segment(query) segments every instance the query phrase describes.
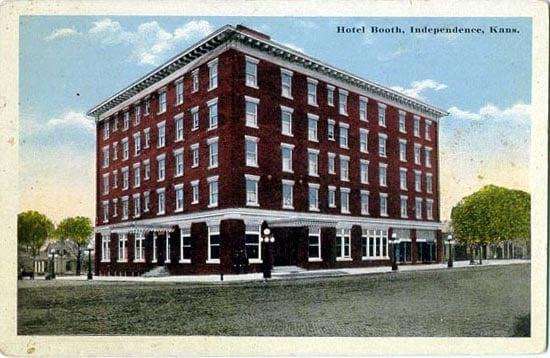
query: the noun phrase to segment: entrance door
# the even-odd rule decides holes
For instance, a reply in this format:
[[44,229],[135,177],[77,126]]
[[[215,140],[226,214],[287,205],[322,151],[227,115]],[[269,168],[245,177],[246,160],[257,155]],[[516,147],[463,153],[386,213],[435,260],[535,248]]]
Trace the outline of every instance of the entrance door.
[[273,262],[274,266],[278,266],[297,265],[297,249],[298,237],[294,234],[293,229],[289,229],[288,235],[280,235],[275,237],[275,242],[272,247],[273,251]]

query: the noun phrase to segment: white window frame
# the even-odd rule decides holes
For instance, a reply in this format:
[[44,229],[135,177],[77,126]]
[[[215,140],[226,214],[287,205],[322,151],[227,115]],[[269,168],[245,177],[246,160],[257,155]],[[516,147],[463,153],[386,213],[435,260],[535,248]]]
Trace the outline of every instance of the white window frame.
[[191,72],[192,82],[192,93],[194,93],[198,91],[200,86],[199,72],[199,68],[196,69]]
[[184,114],[180,113],[175,116],[174,115],[175,131],[175,142],[179,142],[184,140]]
[[415,218],[419,220],[421,220],[423,216],[423,199],[421,198],[415,198]]
[[157,215],[164,215],[166,211],[166,197],[165,188],[158,188],[157,190],[156,188],[157,198]]
[[219,77],[218,68],[218,59],[216,58],[208,63],[209,75],[209,80],[208,91],[215,90],[218,86],[218,75]]
[[[313,106],[318,107],[317,94],[318,86],[318,80],[311,78],[307,78],[307,104]],[[310,90],[313,89],[313,91]]]
[[[246,86],[258,89],[258,66],[259,60],[255,58],[249,56],[245,56],[245,82]],[[251,65],[250,69],[251,68],[253,69],[253,73],[249,73],[249,66],[247,65]]]
[[158,91],[158,110],[157,114],[161,114],[167,111],[167,93],[166,88],[164,88]]
[[387,105],[382,103],[378,103],[378,122],[379,126],[384,127],[386,127],[387,126],[386,121],[386,113]]
[[150,128],[146,128],[142,131],[144,131],[144,148],[149,148],[150,146]]
[[122,190],[127,190],[129,187],[129,169],[126,165],[126,167],[121,168],[122,178]]
[[308,120],[308,140],[313,142],[317,142],[319,141],[318,136],[318,128],[319,116],[309,113],[307,114]]
[[416,115],[414,115],[413,118],[413,133],[415,137],[420,138],[420,116]]
[[424,153],[425,165],[427,168],[431,168],[432,166],[432,148],[430,147],[424,147]]
[[138,193],[132,195],[133,201],[134,213],[133,218],[139,218],[141,215],[141,195]]
[[426,192],[432,194],[433,192],[433,177],[432,173],[426,173]]
[[103,201],[102,202],[102,209],[103,219],[103,223],[108,223],[109,219],[109,201],[107,200]]
[[195,143],[190,146],[192,161],[192,163],[191,168],[195,168],[199,166],[200,162],[200,156],[199,147],[199,143]]
[[432,199],[426,199],[426,216],[427,220],[434,220],[433,210],[433,206],[434,200]]
[[431,133],[432,121],[425,119],[425,139],[429,141],[431,141]]
[[[293,137],[292,128],[292,123],[293,119],[292,118],[294,110],[293,108],[287,107],[282,105],[280,106],[281,110],[281,133],[286,136]],[[285,114],[289,115],[288,116],[288,130],[285,130]]]
[[129,129],[130,116],[129,111],[130,110],[125,110],[123,114],[123,131],[125,131]]
[[[209,225],[208,230],[208,254],[206,263],[209,264],[219,264],[220,262],[220,258],[216,258],[212,258],[212,247],[214,246],[218,246],[220,251],[220,256],[221,258],[221,239],[219,227],[210,227]],[[219,244],[213,245],[211,242],[211,236],[213,236],[215,235],[219,236]]]
[[192,129],[190,130],[194,131],[198,130],[200,127],[199,107],[200,106],[196,106],[190,109],[192,120]]
[[[289,173],[293,173],[293,150],[295,146],[296,145],[285,143],[281,143],[281,157],[282,171],[285,172]],[[288,166],[285,166],[285,162],[284,153],[285,150],[289,151],[290,155],[289,156],[288,162]]]
[[[245,135],[245,158],[246,166],[253,167],[258,167],[258,156],[259,158],[258,146],[259,138],[252,136]],[[249,152],[248,149],[248,144],[252,144],[254,149],[254,152]]]
[[150,174],[151,168],[150,161],[151,160],[147,159],[143,161],[144,171],[144,181],[150,179]]
[[126,138],[125,138],[121,140],[122,154],[122,160],[125,161],[129,159],[129,141],[127,136]]
[[[217,176],[208,177],[207,179],[209,190],[209,201],[208,208],[217,207],[219,204],[219,176],[215,175]],[[215,191],[212,189],[216,189]],[[215,201],[213,200],[215,197]]]
[[[248,127],[254,128],[258,128],[258,111],[260,99],[252,97],[248,96],[245,96],[245,125]],[[254,108],[254,112],[250,112],[249,113],[248,108],[250,104]]]
[[329,141],[335,141],[336,139],[335,130],[336,132],[336,122],[332,119],[329,118],[327,121],[327,137]]
[[102,234],[102,248],[101,253],[102,251],[102,257],[101,262],[110,262],[110,243],[111,241],[110,234]]
[[144,197],[143,204],[143,212],[149,212],[150,200],[150,193],[149,191],[145,191],[143,194],[143,199]]
[[408,196],[404,195],[401,195],[400,198],[400,217],[405,219],[408,218]]
[[200,199],[200,195],[199,180],[194,180],[190,182],[192,189],[192,200],[191,204],[198,204]]
[[105,168],[107,168],[109,165],[109,160],[110,148],[107,144],[107,146],[104,146],[102,150],[103,154],[103,163],[102,167]]
[[[379,204],[380,212],[380,216],[384,217],[388,217],[389,216],[388,211],[388,205],[389,207],[388,198],[388,194],[386,193],[379,193],[380,199]],[[384,201],[385,205],[381,205]]]
[[[186,230],[182,229],[180,231],[180,256],[179,263],[183,263],[186,264],[191,263],[192,259],[190,258],[184,258],[184,252],[186,248],[190,251],[192,247],[191,242],[191,235],[189,231],[190,230]],[[185,238],[189,238],[189,244],[184,243],[186,242]]]
[[217,168],[219,164],[219,137],[214,137],[207,140],[207,144],[209,148],[209,164],[208,169],[210,169]]
[[218,127],[219,123],[219,114],[218,99],[217,97],[207,102],[207,105],[209,113],[209,126],[208,130],[212,130]]
[[[251,206],[256,207],[260,206],[259,201],[259,186],[260,176],[248,174],[245,174],[245,180],[246,202],[246,206]],[[248,184],[249,182],[254,184],[254,193],[253,195],[255,199],[256,200],[252,201],[250,200],[251,196],[249,196]]]
[[[308,183],[308,201],[309,211],[313,211],[317,212],[320,211],[319,204],[319,198],[320,184],[314,183]],[[312,200],[311,194],[314,193],[314,200],[312,204],[311,198]]]
[[118,239],[118,253],[117,262],[125,263],[128,262],[128,249],[127,245],[128,243],[128,239],[127,234],[119,234]]
[[331,152],[330,151],[327,155],[328,160],[327,165],[327,169],[329,174],[331,174],[335,175],[336,173],[336,154]]
[[336,208],[336,191],[338,189],[334,186],[330,186],[329,184],[327,192],[328,198],[327,196],[328,206],[330,208]]
[[368,98],[361,96],[359,98],[359,117],[361,121],[368,121]]
[[382,187],[387,187],[388,165],[387,163],[379,163],[379,186]]
[[415,191],[417,192],[421,192],[422,190],[422,172],[418,170],[415,170]]
[[[282,208],[285,209],[294,209],[293,200],[293,191],[294,183],[296,183],[292,180],[282,179],[282,185],[281,189],[282,199]],[[290,188],[289,192],[290,196],[290,205],[285,204],[285,199],[284,190],[285,186],[289,187]]]
[[399,172],[400,190],[408,190],[407,187],[408,176],[407,173],[407,168],[401,168],[400,167]]
[[[308,155],[308,175],[311,176],[315,177],[319,177],[319,155],[320,151],[317,149],[309,148],[307,149]],[[312,162],[312,156],[314,156],[314,160]]]
[[341,115],[348,116],[348,110],[347,112],[348,106],[348,96],[349,92],[345,90],[339,88],[338,90],[339,98],[339,114]]
[[340,161],[340,180],[346,182],[350,181],[350,157],[346,155],[339,155]]
[[183,104],[184,100],[184,83],[183,78],[179,78],[181,79],[176,80],[175,84],[176,100],[176,105],[180,105]]
[[406,112],[402,110],[399,110],[398,113],[398,124],[399,132],[402,133],[406,133]]
[[387,143],[388,137],[387,135],[383,133],[379,133],[378,144],[378,156],[386,158],[387,156]]
[[349,149],[349,124],[343,122],[339,122],[339,144],[340,148]]
[[[341,213],[344,214],[350,214],[350,189],[348,188],[340,188],[340,205]],[[347,205],[345,207],[344,204],[346,201]],[[346,200],[343,200],[345,196]]]
[[[361,211],[361,215],[369,215],[370,213],[370,191],[366,190],[361,190],[360,193],[360,201]],[[364,199],[366,196],[366,202]]]
[[402,162],[407,162],[407,140],[403,139],[399,139],[399,160]]
[[129,200],[128,196],[125,196],[121,198],[122,214],[122,220],[127,220],[129,217]]
[[[184,209],[185,204],[184,203],[184,192],[183,183],[179,183],[174,185],[175,208],[174,212],[182,212]],[[177,196],[181,194],[181,198]]]
[[133,172],[134,180],[133,187],[136,188],[140,187],[141,183],[141,163],[138,162],[138,163],[133,164]]
[[178,177],[183,176],[184,172],[184,148],[180,148],[173,151],[174,157],[175,168],[174,169],[175,172],[174,177]]
[[364,128],[360,128],[359,130],[360,134],[359,138],[360,146],[360,152],[363,153],[368,153],[368,136],[369,132],[368,130]]
[[329,85],[327,83],[327,105],[331,107],[334,107],[334,98],[335,86]]
[[156,157],[157,161],[157,182],[160,182],[165,180],[166,176],[166,156],[165,154],[161,154]]
[[134,148],[134,156],[138,156],[140,154],[141,148],[141,135],[139,131],[138,132],[133,134]]
[[[369,184],[369,170],[370,162],[369,160],[361,159],[360,160],[360,183],[363,184]],[[366,168],[366,170],[363,169]]]
[[103,195],[105,195],[109,193],[109,173],[107,173],[102,175],[103,181],[102,180],[103,186]]
[[[351,230],[342,228],[337,230],[336,240],[340,240],[340,250],[342,251],[335,253],[337,254],[336,261],[352,261],[351,248],[352,250],[351,241]],[[348,247],[348,255],[345,254],[345,247]]]
[[[282,68],[280,69],[281,73],[281,96],[289,99],[293,99],[292,92],[292,88],[293,72],[289,70]],[[288,76],[289,81],[288,86],[288,93],[284,90],[286,89],[284,81],[285,76]]]
[[[308,234],[308,262],[321,262],[323,261],[321,253],[321,229],[319,228],[310,228]],[[313,247],[317,247],[317,256],[315,257],[311,257],[310,254],[310,249]],[[310,237],[314,237],[318,238],[316,244],[312,245],[309,239]]]
[[160,148],[165,147],[166,143],[166,121],[162,121],[162,122],[157,123],[157,134],[158,132],[157,141],[157,148]]

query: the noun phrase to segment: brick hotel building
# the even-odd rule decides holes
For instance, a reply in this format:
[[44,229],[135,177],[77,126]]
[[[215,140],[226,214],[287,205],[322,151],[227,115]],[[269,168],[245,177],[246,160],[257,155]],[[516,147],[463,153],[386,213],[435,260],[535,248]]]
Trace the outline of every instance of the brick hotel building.
[[[140,275],[160,265],[173,274],[234,273],[235,252],[245,252],[252,271],[259,271],[269,245],[274,265],[294,265],[309,269],[390,265],[390,239],[394,232],[400,240],[397,259],[404,263],[436,262],[441,260],[442,244],[439,216],[438,121],[446,112],[395,91],[358,77],[279,44],[266,35],[242,26],[225,26],[87,112],[97,121],[97,146],[96,275]],[[273,244],[262,244],[260,232],[265,225],[271,228],[275,238]]]

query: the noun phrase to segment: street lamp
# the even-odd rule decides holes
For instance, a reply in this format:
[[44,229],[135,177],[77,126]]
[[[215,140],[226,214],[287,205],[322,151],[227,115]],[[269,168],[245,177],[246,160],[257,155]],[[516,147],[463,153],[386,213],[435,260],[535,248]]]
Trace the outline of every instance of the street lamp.
[[398,269],[396,253],[397,245],[398,243],[399,245],[400,241],[397,237],[397,233],[393,233],[389,242],[392,246],[392,271],[397,271]]
[[453,247],[456,243],[456,240],[454,240],[452,235],[448,235],[447,240],[446,240],[449,246],[448,269],[453,267],[453,257],[454,255],[453,251]]
[[266,244],[265,247],[266,248],[265,253],[265,258],[262,263],[263,273],[263,278],[266,280],[271,277],[271,266],[270,243],[274,243],[275,239],[271,231],[267,226],[266,228],[264,228],[262,232],[263,236],[261,240]]
[[91,253],[93,249],[93,247],[91,243],[89,243],[87,247],[86,251],[88,251],[88,256],[89,260],[88,261],[88,273],[87,278],[88,280],[92,280],[93,278],[91,264]]
[[51,259],[50,270],[50,279],[55,279],[55,253],[56,253],[55,249],[51,249],[50,252]]

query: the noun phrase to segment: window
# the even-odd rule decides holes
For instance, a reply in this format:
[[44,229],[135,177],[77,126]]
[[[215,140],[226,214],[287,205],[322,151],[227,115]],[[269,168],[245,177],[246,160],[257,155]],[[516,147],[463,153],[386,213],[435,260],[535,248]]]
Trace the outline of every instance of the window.
[[174,121],[175,119],[175,142],[180,141],[184,139],[184,129],[183,114],[178,114],[180,115],[175,116]]
[[110,124],[109,120],[105,120],[103,126],[103,139],[105,140],[109,138],[110,132]]
[[319,151],[315,149],[308,148],[308,174],[311,176],[319,176],[318,171],[318,159]]
[[192,72],[192,92],[197,92],[199,89],[199,69],[197,69]]
[[246,121],[245,122],[247,127],[258,128],[258,107],[259,101],[258,99],[247,96],[245,96]]
[[260,226],[253,226],[247,225],[245,231],[245,249],[246,255],[250,262],[255,263],[262,263],[261,254],[260,231]]
[[165,178],[165,155],[163,154],[158,156],[157,157],[157,181],[163,181]]
[[191,238],[190,231],[188,230],[181,230],[180,233],[180,263],[190,263],[191,261]]
[[367,231],[363,231],[362,242],[362,259],[388,259],[388,241],[387,230],[379,230],[371,229]]
[[401,196],[400,199],[400,208],[401,218],[407,218],[408,216],[408,198],[405,196]]
[[432,179],[432,175],[431,173],[427,173],[426,176],[426,192],[428,193],[432,193],[433,191]]
[[400,189],[403,190],[407,190],[407,169],[405,168],[400,168]]
[[421,163],[421,145],[416,143],[414,145],[414,158],[415,164],[420,165]]
[[112,159],[114,160],[118,159],[118,142],[114,142],[113,145],[113,155]]
[[332,186],[329,186],[328,189],[328,206],[331,208],[335,208],[336,206],[336,187]]
[[319,117],[315,115],[311,114],[308,114],[308,140],[311,141],[317,142],[318,140],[318,121]]
[[158,114],[163,113],[166,111],[167,105],[167,101],[166,103],[167,97],[166,90],[164,89],[159,91],[158,100]]
[[150,106],[151,102],[150,97],[146,97],[148,98],[145,98],[144,110],[144,114],[147,115],[151,114],[150,113]]
[[128,130],[129,128],[129,120],[130,116],[129,111],[125,111],[123,115],[123,130]]
[[288,107],[282,106],[281,107],[281,130],[283,135],[292,136],[292,117],[293,109]]
[[218,187],[218,176],[214,176],[216,177],[210,177],[207,179],[209,186],[209,202],[208,207],[214,207],[218,206],[218,199],[219,194]]
[[121,140],[122,146],[122,158],[123,160],[127,160],[129,157],[129,149],[128,138],[125,138]]
[[314,79],[308,78],[307,81],[307,95],[308,103],[309,105],[318,106],[317,103],[317,87],[318,81]]
[[336,173],[335,168],[335,159],[336,155],[333,153],[328,152],[328,173],[330,174],[334,174]]
[[118,188],[118,171],[116,170],[115,171],[114,170],[112,174],[113,180],[113,188]]
[[340,199],[341,213],[348,214],[350,213],[349,202],[349,197],[350,189],[346,188],[341,188],[340,191]]
[[359,104],[359,114],[360,120],[365,121],[367,121],[367,107],[368,99],[364,97],[360,97]]
[[195,180],[191,182],[192,190],[192,204],[197,204],[199,201],[199,180]]
[[433,200],[429,199],[427,199],[426,204],[426,211],[427,219],[429,220],[433,220]]
[[175,165],[175,177],[178,177],[183,175],[184,171],[184,157],[183,148],[174,151]]
[[432,165],[432,149],[428,147],[425,147],[425,163],[426,167],[430,168]]
[[406,157],[407,145],[407,141],[402,139],[400,139],[399,142],[399,157],[400,161],[405,162],[407,161]]
[[380,215],[383,216],[388,216],[388,194],[386,193],[380,193]]
[[216,59],[208,63],[209,71],[209,85],[208,90],[212,90],[218,87],[218,59]]
[[340,89],[339,90],[339,113],[346,116],[348,115],[347,108],[348,92],[344,90]]
[[421,186],[422,176],[420,171],[415,171],[415,191],[420,192],[422,191]]
[[209,111],[209,129],[212,129],[217,128],[218,124],[218,102],[217,104],[218,99],[216,98],[214,99],[207,102],[207,103]]
[[258,183],[261,177],[253,175],[245,174],[246,194],[246,205],[249,206],[259,206],[258,193]]
[[361,212],[362,215],[369,215],[369,198],[370,194],[369,191],[367,191],[361,190],[360,194]]
[[388,156],[387,155],[387,135],[380,133],[379,136],[379,156],[384,157]]
[[102,235],[102,261],[107,262],[105,261],[110,261],[110,237],[107,233],[107,235]]
[[121,171],[122,173],[122,189],[124,190],[128,189],[129,185],[129,176],[128,167],[124,167]]
[[157,189],[157,215],[161,215],[165,213],[165,189],[163,188],[159,189]]
[[343,148],[349,148],[349,138],[348,140],[349,125],[345,123],[339,123],[339,127],[340,137],[339,136],[340,142],[340,147]]
[[308,186],[309,211],[319,211],[319,191],[320,185],[318,184],[309,183]]
[[105,168],[109,166],[109,146],[107,146],[103,148],[103,168]]
[[245,70],[246,76],[246,85],[250,87],[257,88],[258,88],[257,77],[257,66],[259,62],[260,61],[256,59],[248,56],[246,56]]
[[416,219],[422,219],[422,198],[416,198],[415,201],[415,213]]
[[291,173],[293,172],[292,163],[292,157],[294,145],[282,143],[281,146],[282,168],[283,172],[287,172]]
[[406,133],[406,114],[405,112],[400,110],[399,113],[399,131],[403,133]]
[[349,164],[350,158],[347,156],[340,155],[340,179],[343,181],[349,181]]
[[140,194],[134,194],[133,197],[134,214],[134,218],[136,218],[140,216],[141,212],[141,201]]
[[150,144],[150,130],[151,129],[148,128],[144,129],[144,133],[145,139],[144,144],[144,148],[149,148]]
[[143,162],[144,166],[144,180],[146,180],[150,179],[150,162],[148,159]]
[[431,140],[431,128],[432,122],[428,120],[425,120],[425,139],[427,140]]
[[360,128],[360,152],[364,153],[368,153],[368,130],[364,129],[365,128]]
[[218,151],[218,137],[213,137],[215,138],[210,138],[206,141],[209,147],[209,169],[218,167],[219,160]]
[[257,167],[258,165],[258,138],[250,136],[245,136],[245,147],[246,165],[248,166]]
[[190,150],[191,148],[192,160],[192,168],[198,167],[199,165],[199,144],[197,143],[192,145],[191,144]]
[[337,257],[337,261],[347,260],[351,260],[351,244],[350,229],[340,229],[337,233],[336,239]]
[[112,128],[113,132],[118,130],[118,115],[114,115],[113,118],[113,126]]
[[157,147],[160,148],[165,146],[165,129],[166,131],[165,121],[164,121],[157,124],[158,130]]
[[144,192],[143,209],[144,212],[148,212],[149,211],[150,201],[150,195],[149,191],[145,191],[147,192]]
[[413,125],[414,125],[413,130],[415,138],[416,137],[420,137],[420,117],[415,115]]
[[380,126],[385,127],[386,127],[386,105],[381,103],[379,103],[378,106],[378,122]]
[[292,99],[292,75],[293,75],[292,71],[287,70],[281,68],[281,85],[282,91],[281,95],[287,98]]
[[308,237],[308,261],[313,262],[322,261],[321,256],[321,247],[320,243],[321,233],[319,228],[315,229],[310,229]]
[[282,207],[288,209],[293,209],[293,191],[294,181],[288,180],[282,180]]
[[176,81],[176,104],[179,105],[183,103],[184,99],[184,84],[183,79],[180,79]]
[[126,262],[127,260],[127,235],[125,234],[120,234],[119,238],[118,239],[118,262]]
[[127,197],[123,197],[121,201],[122,205],[122,220],[124,220],[128,219],[129,211],[128,201],[128,197],[126,196]]
[[139,125],[141,121],[141,108],[140,104],[135,104],[134,107],[134,115],[135,119],[134,125]]
[[207,263],[220,263],[220,240],[219,227],[208,227],[208,258]]
[[133,135],[134,145],[134,156],[138,156],[140,152],[141,148],[141,137],[139,132]]
[[192,119],[192,130],[194,131],[199,129],[199,107],[197,106],[191,109]]
[[184,197],[183,184],[178,184],[174,186],[175,194],[175,212],[179,212],[183,211],[184,207]]
[[334,91],[335,87],[330,85],[327,85],[327,104],[332,107],[334,106]]
[[384,187],[387,186],[387,164],[383,163],[379,163],[379,185]]
[[360,182],[363,184],[368,184],[369,182],[369,161],[362,159],[360,161]]
[[331,119],[328,119],[327,132],[327,136],[330,141],[334,141],[335,139],[335,121]]
[[171,244],[170,240],[171,238],[167,235],[166,234],[165,247],[165,251],[166,255],[164,263],[170,263],[171,261]]
[[141,182],[141,176],[140,163],[136,163],[133,167],[134,175],[134,187],[139,187]]
[[103,201],[105,202],[102,202],[103,221],[105,223],[109,222],[108,221],[109,215],[109,202],[107,201]]

